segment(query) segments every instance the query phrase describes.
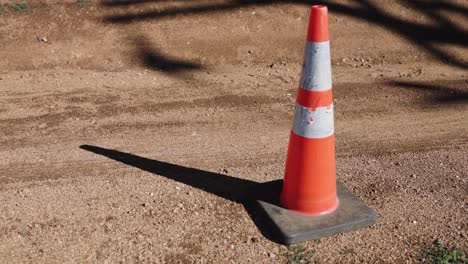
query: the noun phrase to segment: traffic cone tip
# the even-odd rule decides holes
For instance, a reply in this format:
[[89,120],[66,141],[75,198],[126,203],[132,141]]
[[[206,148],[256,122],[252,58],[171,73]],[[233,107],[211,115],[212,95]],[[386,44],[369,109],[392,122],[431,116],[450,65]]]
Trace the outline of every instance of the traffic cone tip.
[[328,20],[328,8],[323,5],[315,5],[311,7],[309,23],[309,27],[307,36],[307,40],[311,42],[320,42],[329,41]]

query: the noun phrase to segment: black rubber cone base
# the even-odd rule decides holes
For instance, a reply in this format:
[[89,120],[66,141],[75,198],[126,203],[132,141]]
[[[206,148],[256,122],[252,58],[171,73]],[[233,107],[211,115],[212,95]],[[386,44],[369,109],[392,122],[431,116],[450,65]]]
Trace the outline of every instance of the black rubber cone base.
[[374,210],[368,207],[339,181],[337,183],[337,190],[339,202],[339,206],[336,211],[326,215],[320,216],[307,216],[296,213],[281,206],[279,199],[283,180],[279,180],[256,185],[251,194],[255,208],[260,210],[262,214],[262,219],[268,226],[270,239],[282,244],[290,244],[317,239],[369,226],[376,222],[376,216]]

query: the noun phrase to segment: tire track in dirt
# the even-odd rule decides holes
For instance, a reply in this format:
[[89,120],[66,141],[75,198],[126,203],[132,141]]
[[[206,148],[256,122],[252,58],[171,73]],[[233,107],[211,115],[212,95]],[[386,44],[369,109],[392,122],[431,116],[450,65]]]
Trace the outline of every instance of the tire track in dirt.
[[[126,98],[125,93],[120,93],[106,100],[106,95],[86,90],[79,93],[65,94],[54,94],[52,99],[61,105],[75,104],[67,107],[75,109],[69,112],[0,120],[0,126],[4,135],[1,148],[12,150],[29,142],[39,144],[46,137],[54,136],[56,140],[67,141],[67,135],[60,135],[71,129],[82,138],[92,138],[111,133],[123,134],[131,138],[145,130],[145,134],[158,133],[168,129],[175,131],[186,128],[207,130],[207,127],[233,129],[238,126],[244,126],[249,132],[248,138],[254,139],[272,131],[283,131],[288,134],[291,117],[289,110],[292,106],[291,99],[283,96],[276,98],[274,92],[261,97],[256,95],[248,96],[228,95],[162,102],[148,101],[135,105],[122,106],[127,101],[122,99],[116,107],[116,98]],[[431,91],[423,91],[423,95],[418,91],[408,90],[399,91],[383,83],[372,85],[360,83],[337,83],[335,94],[337,108],[336,123],[338,139],[338,155],[353,155],[361,153],[382,153],[447,148],[458,145],[466,145],[466,130],[468,126],[464,115],[464,104],[448,105],[439,105],[437,110],[429,108],[426,102],[427,97],[435,96]],[[467,82],[455,80],[440,84],[458,87]],[[28,109],[30,100],[15,106]],[[43,123],[47,124],[46,129],[36,129]],[[97,124],[89,124],[93,120],[102,120]],[[21,132],[27,137],[15,137]],[[106,110],[93,112],[92,108]],[[358,96],[366,90],[365,96]],[[268,120],[276,120],[272,122],[264,123]]]

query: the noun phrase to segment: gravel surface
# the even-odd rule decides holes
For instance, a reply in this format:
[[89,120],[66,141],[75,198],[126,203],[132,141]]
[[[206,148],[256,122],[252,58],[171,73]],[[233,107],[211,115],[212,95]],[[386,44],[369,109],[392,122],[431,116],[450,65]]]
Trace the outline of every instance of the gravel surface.
[[[0,13],[0,263],[285,263],[286,246],[277,244],[264,237],[243,205],[245,190],[254,184],[282,178],[294,103],[301,68],[309,8],[300,1],[237,1],[136,1],[129,3],[92,2],[83,8],[72,2],[51,1],[48,5],[33,6],[28,11]],[[417,1],[408,1],[401,4],[376,1],[329,1],[337,150],[337,177],[359,197],[378,212],[378,222],[371,227],[301,244],[315,251],[313,258],[323,263],[418,263],[412,255],[438,239],[451,246],[468,249],[468,115],[467,46],[460,38],[466,37],[466,2],[449,0],[444,4],[418,6]]]

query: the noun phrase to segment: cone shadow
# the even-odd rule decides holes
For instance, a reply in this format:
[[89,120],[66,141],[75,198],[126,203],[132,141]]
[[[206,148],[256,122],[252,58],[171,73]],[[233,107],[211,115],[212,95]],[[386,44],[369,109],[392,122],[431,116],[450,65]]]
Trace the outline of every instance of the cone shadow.
[[79,148],[85,150],[151,173],[160,176],[179,182],[243,205],[249,215],[263,236],[272,241],[278,243],[283,243],[278,235],[278,229],[270,219],[266,217],[264,209],[255,201],[260,200],[269,203],[276,203],[276,207],[281,205],[273,198],[279,195],[279,191],[275,194],[262,192],[266,187],[274,185],[277,186],[276,181],[267,183],[260,183],[248,180],[237,178],[227,175],[197,169],[146,158],[112,149],[108,149],[90,145],[81,145]]
[[120,151],[87,145],[82,145],[80,148],[106,157],[133,167],[173,180],[216,195],[228,200],[241,204],[244,197],[245,191],[252,187],[256,182],[233,177],[226,175],[201,170],[177,165],[169,163],[142,157]]
[[81,149],[85,150],[140,169],[193,187],[243,205],[255,225],[266,238],[276,243],[289,244],[311,240],[353,230],[371,225],[375,222],[375,212],[355,196],[342,184],[338,182],[338,194],[340,201],[340,207],[334,212],[324,216],[306,216],[297,214],[282,207],[279,201],[279,196],[282,186],[282,180],[260,183],[225,175],[182,166],[146,158],[115,150],[88,145],[80,145]]

